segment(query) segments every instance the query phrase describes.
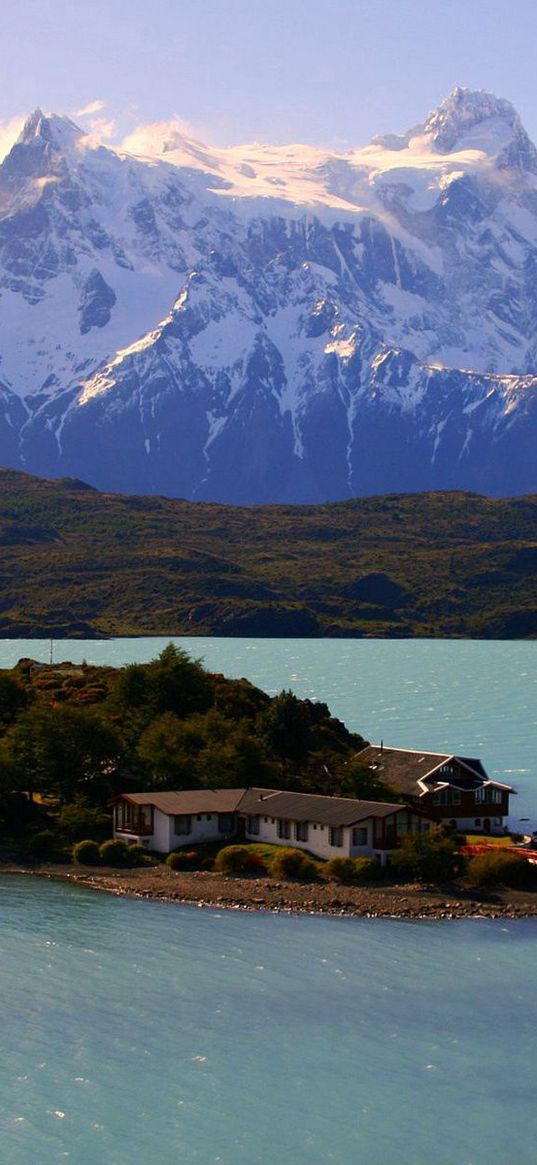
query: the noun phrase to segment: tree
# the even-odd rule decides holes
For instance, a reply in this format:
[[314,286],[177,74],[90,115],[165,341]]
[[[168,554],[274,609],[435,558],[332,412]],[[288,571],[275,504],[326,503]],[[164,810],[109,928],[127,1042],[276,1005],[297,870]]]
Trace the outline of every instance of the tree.
[[121,748],[117,733],[111,725],[103,721],[92,711],[64,706],[51,706],[35,703],[23,712],[5,736],[6,760],[16,788],[39,793],[58,799],[61,803],[72,800],[81,793],[94,803],[104,800],[117,789]]
[[339,767],[335,782],[340,796],[372,801],[398,802],[401,798],[396,793],[383,783],[377,771],[362,763],[357,755]]
[[260,733],[270,749],[285,763],[297,764],[306,758],[312,743],[312,736],[310,715],[307,706],[290,691],[283,691],[272,700],[270,706],[260,715],[258,723]]
[[203,667],[200,660],[194,660],[182,649],[170,643],[162,652],[157,660],[150,664],[148,668],[157,713],[172,712],[179,717],[185,717],[197,712],[202,712],[213,705],[214,695],[210,677]]
[[5,728],[14,721],[17,715],[26,704],[27,700],[25,691],[13,676],[5,672],[0,672],[0,728]]
[[205,743],[204,732],[198,721],[180,719],[175,713],[168,711],[156,717],[142,734],[139,741],[137,752],[149,775],[152,788],[167,789],[180,789],[196,787],[198,783],[196,768],[197,757]]

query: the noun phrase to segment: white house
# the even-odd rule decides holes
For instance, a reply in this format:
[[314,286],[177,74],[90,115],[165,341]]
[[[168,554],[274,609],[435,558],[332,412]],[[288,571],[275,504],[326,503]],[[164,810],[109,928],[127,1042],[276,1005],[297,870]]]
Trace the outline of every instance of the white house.
[[129,842],[142,842],[155,852],[166,853],[181,847],[192,848],[203,842],[241,840],[264,842],[303,849],[321,858],[339,856],[374,857],[385,865],[388,852],[409,832],[428,830],[433,823],[419,811],[404,805],[257,788],[228,789],[123,794],[114,800],[114,836]]

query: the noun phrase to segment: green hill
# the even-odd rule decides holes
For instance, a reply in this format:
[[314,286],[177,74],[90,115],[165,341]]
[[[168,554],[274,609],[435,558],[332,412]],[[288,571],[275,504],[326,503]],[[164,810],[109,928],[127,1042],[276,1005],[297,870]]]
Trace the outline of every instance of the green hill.
[[0,469],[0,636],[72,636],[147,635],[479,637],[520,638],[537,636],[537,496],[493,499],[461,492],[375,497],[317,506],[232,507],[154,497],[107,495],[71,479],[50,481]]

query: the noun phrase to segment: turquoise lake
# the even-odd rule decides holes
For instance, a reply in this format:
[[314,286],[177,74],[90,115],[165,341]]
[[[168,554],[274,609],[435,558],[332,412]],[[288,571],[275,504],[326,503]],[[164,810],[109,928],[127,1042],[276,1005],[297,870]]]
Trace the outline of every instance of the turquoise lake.
[[[519,791],[512,801],[511,826],[525,830],[537,828],[537,641],[393,640],[226,639],[192,637],[174,640],[213,669],[235,677],[245,676],[272,694],[290,686],[299,696],[326,701],[332,712],[352,728],[376,743],[382,739],[387,745],[480,756],[490,774],[505,780]],[[99,641],[67,640],[53,643],[54,659],[122,665],[134,661],[149,661],[161,651],[170,638],[136,638]],[[50,642],[46,640],[0,640],[0,667],[12,666],[22,655],[45,661],[49,660]]]
[[0,876],[0,985],[3,1035],[0,1065],[0,1113],[2,1161],[9,1165],[229,1165],[532,1165],[537,1161],[537,1113],[535,1103],[536,959],[537,920],[495,923],[487,920],[416,922],[301,917],[224,912],[126,900],[20,876]]
[[[120,899],[24,876],[0,877],[0,991],[3,1025],[0,1089],[1,1162],[19,1165],[303,1165],[537,1165],[534,1038],[537,1030],[537,920],[410,922],[223,912]],[[512,823],[537,812],[537,644],[524,642],[243,640],[181,639],[180,643],[212,669],[250,678],[271,693],[291,686],[298,694],[327,701],[333,712],[366,736],[396,745],[473,753],[518,788]],[[54,658],[120,664],[154,658],[168,639],[55,642]],[[9,666],[21,656],[49,659],[49,641],[2,641],[0,666]]]

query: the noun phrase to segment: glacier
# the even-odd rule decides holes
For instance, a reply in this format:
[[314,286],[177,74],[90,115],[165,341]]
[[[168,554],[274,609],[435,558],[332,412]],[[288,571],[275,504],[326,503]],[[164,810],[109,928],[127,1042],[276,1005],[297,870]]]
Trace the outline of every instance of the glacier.
[[217,149],[192,140],[175,124],[154,126],[117,147],[97,142],[66,117],[35,111],[0,166],[0,463],[46,476],[75,476],[107,491],[147,493],[240,504],[321,502],[359,495],[452,488],[505,496],[537,489],[537,153],[511,103],[485,92],[457,88],[423,122],[403,135],[383,134],[364,147],[337,154],[311,146],[250,144]]

